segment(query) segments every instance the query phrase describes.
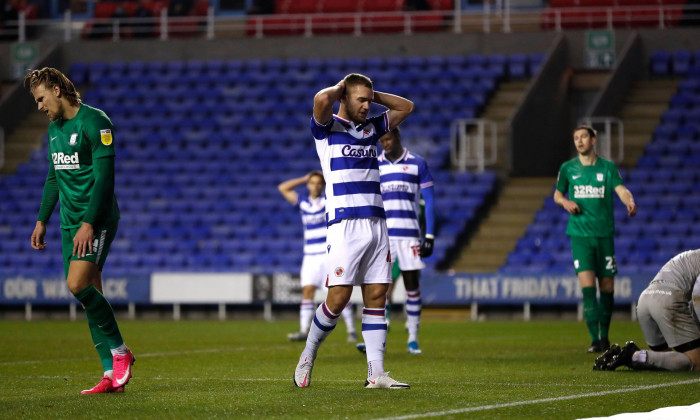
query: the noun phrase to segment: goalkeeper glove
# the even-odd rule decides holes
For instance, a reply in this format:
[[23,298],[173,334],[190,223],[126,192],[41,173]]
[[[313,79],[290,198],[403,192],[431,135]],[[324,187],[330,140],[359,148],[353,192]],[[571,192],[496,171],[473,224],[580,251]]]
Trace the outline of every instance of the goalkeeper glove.
[[429,234],[426,234],[425,238],[421,245],[420,250],[420,255],[422,258],[426,258],[432,255],[433,251],[434,240],[434,236]]

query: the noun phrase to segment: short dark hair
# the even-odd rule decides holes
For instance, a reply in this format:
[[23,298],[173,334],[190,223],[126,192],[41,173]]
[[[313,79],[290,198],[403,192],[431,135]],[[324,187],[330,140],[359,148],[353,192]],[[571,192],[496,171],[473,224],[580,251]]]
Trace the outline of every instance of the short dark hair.
[[325,183],[325,179],[323,174],[322,171],[318,170],[314,170],[310,172],[309,171],[308,178],[309,176],[309,181],[312,177],[316,176],[320,177],[320,178],[324,185]]
[[401,132],[398,126],[396,127],[390,131],[389,132],[389,133],[394,134],[400,141],[401,137]]
[[60,71],[54,68],[44,67],[45,68],[32,70],[28,72],[24,79],[24,86],[29,86],[31,91],[41,84],[48,88],[52,88],[58,86],[62,95],[64,95],[71,105],[76,106],[82,103],[80,95],[71,81]]
[[591,138],[596,138],[596,130],[591,127],[592,126],[584,125],[579,125],[574,129],[573,133],[580,130],[586,130]]
[[370,78],[364,75],[357,73],[351,73],[346,75],[344,79],[346,90],[347,92],[347,88],[353,86],[358,85],[362,85],[367,87],[373,89],[373,84]]

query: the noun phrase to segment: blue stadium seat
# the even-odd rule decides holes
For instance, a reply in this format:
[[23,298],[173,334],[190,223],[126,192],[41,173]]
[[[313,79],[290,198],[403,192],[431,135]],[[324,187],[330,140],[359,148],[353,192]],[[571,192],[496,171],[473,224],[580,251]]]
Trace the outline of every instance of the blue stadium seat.
[[[681,108],[668,108],[662,115],[662,123],[670,125],[678,125],[682,124],[685,120],[686,110]],[[663,138],[672,138],[670,131],[665,131],[664,134],[668,134]],[[655,138],[660,138],[658,128],[655,132]]]
[[672,59],[673,67],[673,71],[675,75],[685,75],[692,63],[692,52],[685,50],[679,50],[674,53]]
[[509,76],[512,78],[523,78],[528,75],[527,68],[527,55],[518,53],[510,54],[508,67],[509,71]]
[[652,74],[659,76],[665,76],[669,74],[670,70],[670,64],[671,56],[668,52],[664,51],[655,51],[651,57],[651,68]]
[[[94,84],[95,89],[85,91],[84,98],[106,110],[120,130],[120,158],[117,162],[117,191],[122,211],[122,231],[114,246],[116,266],[133,266],[135,270],[168,269],[172,266],[197,269],[199,264],[211,270],[230,267],[230,262],[220,254],[233,255],[247,250],[232,244],[247,243],[259,253],[279,241],[281,258],[276,254],[268,259],[236,261],[249,269],[252,265],[299,266],[301,226],[294,211],[280,218],[280,226],[264,223],[269,214],[279,214],[288,208],[274,188],[282,180],[319,167],[315,151],[297,147],[308,138],[308,112],[298,110],[298,103],[314,95],[320,83],[334,83],[349,66],[381,72],[385,84],[391,83],[439,110],[440,128],[413,128],[429,153],[425,154],[438,181],[449,158],[448,123],[456,117],[475,116],[490,95],[508,60],[507,56],[453,56],[342,59],[240,60],[92,63],[73,66],[74,79]],[[10,177],[0,177],[0,224],[7,220],[23,224],[26,214],[33,214],[41,194],[35,189],[44,182],[46,150],[34,154],[27,167],[40,169],[36,175],[22,172]],[[466,174],[459,177],[461,183],[471,185],[457,190],[468,199],[456,200],[453,209],[445,213],[441,230],[448,239],[435,251],[442,260],[495,185],[495,173],[489,172],[482,175]],[[280,129],[290,127],[290,121],[300,128],[288,130],[288,138],[280,142],[276,137]],[[14,234],[8,239],[1,237],[2,251],[15,245]],[[416,111],[416,121],[431,113],[430,107]],[[153,257],[132,256],[136,245]],[[250,156],[269,155],[265,161],[252,163]],[[266,98],[280,96],[283,91],[288,99],[280,103]],[[192,117],[187,119],[176,118],[184,110]],[[294,84],[281,86],[279,81],[292,79]],[[180,160],[183,150],[193,161]],[[205,249],[212,254],[208,257],[196,254]],[[408,66],[422,71],[398,71]],[[463,100],[452,100],[456,91]]]

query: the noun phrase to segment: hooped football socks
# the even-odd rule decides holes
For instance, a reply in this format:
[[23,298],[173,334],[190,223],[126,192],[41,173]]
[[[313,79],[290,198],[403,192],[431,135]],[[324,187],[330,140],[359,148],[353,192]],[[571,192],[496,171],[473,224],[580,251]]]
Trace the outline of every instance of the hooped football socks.
[[318,307],[311,323],[306,343],[306,346],[301,356],[314,360],[320,345],[332,331],[335,327],[338,321],[339,314],[335,314],[329,310],[324,300]]

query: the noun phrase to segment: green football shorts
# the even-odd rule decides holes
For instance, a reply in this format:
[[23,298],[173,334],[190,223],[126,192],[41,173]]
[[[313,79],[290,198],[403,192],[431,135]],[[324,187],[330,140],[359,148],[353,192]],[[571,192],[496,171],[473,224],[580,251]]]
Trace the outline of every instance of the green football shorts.
[[114,222],[100,227],[94,230],[95,237],[92,246],[93,248],[92,253],[88,252],[85,257],[80,258],[76,255],[72,255],[73,251],[73,240],[79,229],[78,227],[67,229],[61,229],[62,239],[62,244],[64,271],[67,278],[71,261],[89,261],[97,264],[100,270],[102,270],[110,249],[111,244],[116,235],[118,227],[118,222]]
[[571,247],[575,272],[578,273],[582,271],[594,271],[597,277],[611,277],[617,274],[616,260],[614,248],[614,237],[594,237],[570,236]]

